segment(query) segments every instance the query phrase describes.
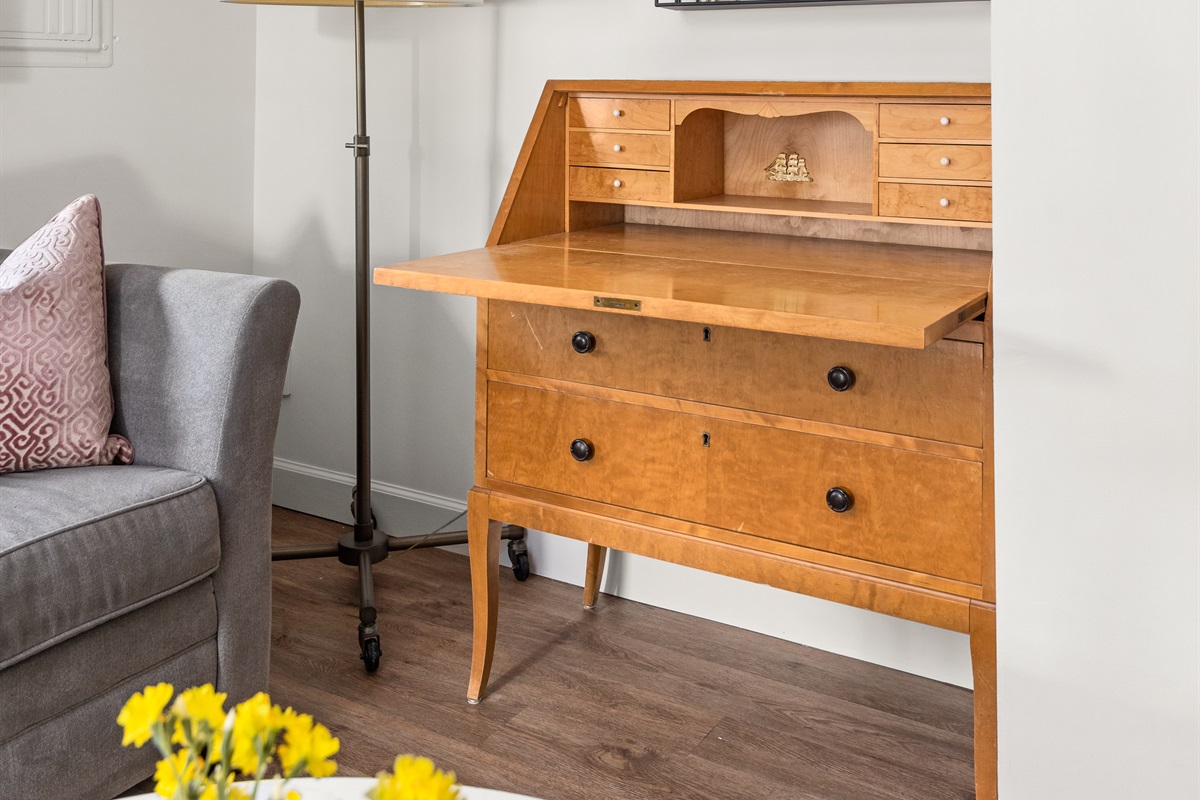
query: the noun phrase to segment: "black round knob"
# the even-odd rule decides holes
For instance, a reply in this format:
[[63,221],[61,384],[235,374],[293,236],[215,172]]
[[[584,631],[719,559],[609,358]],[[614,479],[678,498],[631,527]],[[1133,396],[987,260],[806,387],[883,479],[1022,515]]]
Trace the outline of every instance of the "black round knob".
[[593,458],[595,453],[594,445],[587,439],[577,438],[571,443],[570,448],[571,454],[574,459],[580,462],[584,462]]
[[835,366],[828,371],[827,380],[831,388],[838,392],[843,392],[853,388],[855,381],[855,376],[852,370],[843,366]]
[[571,342],[572,347],[578,354],[586,354],[592,352],[596,346],[596,337],[591,332],[585,331],[577,331],[572,335]]
[[854,504],[854,500],[849,491],[839,487],[834,487],[829,489],[826,495],[826,502],[830,509],[837,513],[844,513],[852,508]]

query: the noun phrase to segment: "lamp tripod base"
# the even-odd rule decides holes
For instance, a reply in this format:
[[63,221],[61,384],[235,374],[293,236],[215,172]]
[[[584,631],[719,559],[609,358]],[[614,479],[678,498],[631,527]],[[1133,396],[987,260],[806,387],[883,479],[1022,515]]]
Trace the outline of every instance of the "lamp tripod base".
[[[372,565],[387,559],[389,552],[467,544],[466,531],[450,531],[401,537],[391,536],[374,528],[375,519],[372,513],[370,525],[363,529],[356,525],[353,531],[344,535],[334,544],[293,546],[273,548],[271,555],[273,561],[336,557],[340,563],[358,567],[360,602],[358,637],[360,656],[368,673],[373,673],[378,669],[381,658],[380,635],[375,604]],[[508,542],[508,550],[514,576],[520,581],[525,581],[531,572],[526,541],[526,529],[520,526],[504,525],[500,537]]]

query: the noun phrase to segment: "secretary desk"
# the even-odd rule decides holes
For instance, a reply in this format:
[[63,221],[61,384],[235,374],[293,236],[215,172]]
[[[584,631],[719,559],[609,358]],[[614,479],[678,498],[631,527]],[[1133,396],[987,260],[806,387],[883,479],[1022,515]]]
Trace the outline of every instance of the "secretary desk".
[[996,798],[995,614],[992,405],[990,86],[985,84],[551,81],[543,92],[485,248],[376,269],[375,283],[478,297],[475,466],[467,513],[474,614],[474,650],[468,697],[477,702],[486,691],[497,629],[499,544],[502,523],[515,524],[587,542],[584,603],[595,605],[607,548],[640,554],[969,634],[974,679],[976,797]]

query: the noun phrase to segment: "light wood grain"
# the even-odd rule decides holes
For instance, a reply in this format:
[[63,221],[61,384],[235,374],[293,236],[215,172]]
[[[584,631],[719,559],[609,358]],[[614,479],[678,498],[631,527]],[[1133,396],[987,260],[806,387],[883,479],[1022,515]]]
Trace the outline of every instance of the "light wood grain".
[[667,131],[670,127],[670,102],[666,100],[655,100],[624,98],[592,98],[572,97],[568,102],[568,125],[572,128],[592,128]]
[[986,290],[990,284],[991,253],[964,253],[945,248],[872,246],[816,239],[698,229],[680,229],[673,226],[650,226],[626,224],[579,232],[566,237],[550,237],[528,241],[530,245],[662,258],[705,261],[715,265],[740,264],[843,275],[854,275],[911,280],[939,284],[954,284]]
[[[872,197],[872,136],[855,117],[841,111],[824,111],[820,113],[771,119],[727,113],[725,121],[725,174],[723,194],[731,195],[870,204]],[[811,182],[770,181],[766,172],[778,154],[793,152],[805,159]],[[688,161],[681,156],[679,170],[686,169]]]
[[494,491],[491,502],[493,513],[511,523],[619,550],[764,584],[959,632],[966,633],[969,627],[969,601],[961,597],[902,584],[895,584],[875,578],[865,579],[861,574],[790,559],[759,550],[704,540],[655,528],[642,527],[610,516],[594,515],[569,509],[559,504],[541,502]]
[[895,448],[949,458],[984,463],[984,452],[982,448],[900,434],[745,409],[699,402],[663,395],[640,393],[597,384],[571,382],[557,379],[497,370],[487,370],[488,380],[559,392],[566,392],[596,399],[635,404],[663,410],[707,416],[728,421],[764,426],[801,433],[832,437],[860,443]]
[[[557,246],[512,244],[375,269],[375,280],[379,284],[575,308],[594,308],[596,296],[613,296],[641,302],[643,316],[923,349],[984,310],[987,290],[957,285],[839,273],[828,262],[862,251],[863,245],[844,242],[845,250],[825,252],[824,267],[802,270],[724,263],[718,269],[709,261],[652,257],[573,249],[565,236],[560,238]],[[961,253],[964,260],[980,257],[977,253]]]
[[565,98],[546,87],[540,99],[488,239],[488,246],[565,231],[565,200],[566,188],[562,177],[565,158],[565,124],[559,103]]
[[474,626],[471,671],[468,689],[468,700],[479,701],[486,690],[492,664],[496,633],[498,609],[498,582],[499,544],[502,524],[489,518],[489,499],[487,494],[478,490],[468,492],[468,544],[470,559]]
[[[980,581],[980,464],[947,459],[757,426],[497,383],[489,384],[488,476],[495,479],[650,512],[972,583]],[[854,508],[837,515],[824,504],[827,490],[842,486],[855,496]],[[575,462],[568,449],[576,437],[592,442],[596,456],[585,462]]]
[[685,122],[691,114],[701,110],[714,109],[738,116],[772,119],[817,115],[832,112],[848,115],[869,135],[874,131],[875,117],[875,107],[873,103],[846,101],[831,101],[822,99],[776,98],[735,99],[723,97],[701,97],[676,100],[674,117],[677,125]]
[[881,177],[953,180],[989,181],[992,177],[991,162],[991,147],[986,145],[971,146],[938,144],[885,144],[880,144],[878,173]]
[[671,162],[671,137],[666,135],[590,130],[570,130],[568,152],[570,164],[631,166],[638,167],[669,167]]
[[992,251],[992,232],[990,226],[978,227],[913,225],[877,217],[868,220],[770,215],[755,213],[637,205],[623,206],[623,218],[626,223],[685,228],[704,231],[730,231],[799,237],[983,251]]
[[[880,138],[888,138],[924,140],[935,139],[970,140],[989,140],[991,136],[991,105],[913,104],[899,104],[885,103],[880,106]],[[948,123],[941,123],[944,118]]]
[[911,183],[879,183],[879,211],[882,216],[911,217],[963,221],[990,222],[992,214],[991,189],[972,186],[915,184]]
[[971,603],[970,618],[970,636],[973,672],[975,717],[974,733],[976,800],[997,800],[998,793],[997,678],[996,633],[996,611],[994,606],[976,601]]
[[587,559],[585,573],[585,580],[582,603],[584,607],[590,609],[596,606],[604,570],[607,552],[607,548],[589,544],[587,550]]
[[[493,301],[488,368],[808,419],[917,437],[982,447],[982,346],[943,340],[921,351],[825,340],[596,312]],[[835,392],[828,383],[828,371],[837,365],[852,370],[856,383],[847,391]],[[580,355],[570,346],[573,333],[583,330],[596,337],[594,351]]]
[[569,191],[571,199],[603,199],[622,202],[635,201],[669,201],[671,193],[670,173],[665,171],[584,167],[571,166],[569,174]]
[[672,199],[677,202],[691,201],[700,198],[718,195],[724,193],[725,154],[724,116],[722,112],[710,109],[704,109],[692,114],[686,122],[676,125],[674,132],[673,178],[674,186]]
[[619,224],[624,221],[625,209],[620,205],[582,201],[569,201],[568,206],[568,232],[584,230],[597,227]]
[[858,98],[893,98],[916,102],[933,98],[946,102],[985,102],[990,99],[991,85],[986,83],[920,82],[828,82],[750,81],[662,80],[550,80],[547,85],[557,91],[573,92],[590,96],[612,95],[622,97],[641,95],[668,97],[676,95],[759,96],[781,99],[791,96]]

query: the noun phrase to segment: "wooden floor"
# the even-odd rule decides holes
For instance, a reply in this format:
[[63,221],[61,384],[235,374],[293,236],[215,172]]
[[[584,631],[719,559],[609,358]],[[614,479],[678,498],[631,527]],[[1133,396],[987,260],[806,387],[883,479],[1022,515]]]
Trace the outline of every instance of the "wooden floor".
[[[425,549],[394,555],[374,568],[384,656],[378,673],[366,675],[357,654],[357,574],[332,559],[280,562],[273,564],[274,611],[270,693],[275,701],[312,714],[341,738],[340,775],[368,775],[389,766],[396,753],[418,752],[457,772],[459,781],[558,800],[832,800],[972,798],[972,697],[969,691],[729,627],[605,595],[593,612],[581,608],[579,588],[535,576],[521,584],[502,568],[497,646],[489,694],[478,707],[466,703],[471,643],[469,572],[465,556]],[[276,508],[275,544],[331,542],[348,529],[323,520]]]

